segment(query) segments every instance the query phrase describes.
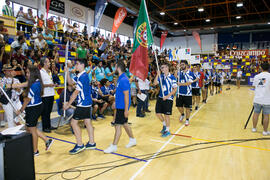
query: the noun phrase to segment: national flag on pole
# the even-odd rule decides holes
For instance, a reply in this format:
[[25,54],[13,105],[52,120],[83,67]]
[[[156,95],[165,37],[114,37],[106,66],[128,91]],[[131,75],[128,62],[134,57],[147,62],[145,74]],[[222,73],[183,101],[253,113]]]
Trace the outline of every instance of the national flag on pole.
[[130,72],[141,79],[144,80],[147,78],[148,74],[148,46],[149,46],[153,43],[153,39],[147,9],[146,5],[145,0],[141,0],[141,1],[138,20],[136,28],[133,46],[132,55],[130,66]]

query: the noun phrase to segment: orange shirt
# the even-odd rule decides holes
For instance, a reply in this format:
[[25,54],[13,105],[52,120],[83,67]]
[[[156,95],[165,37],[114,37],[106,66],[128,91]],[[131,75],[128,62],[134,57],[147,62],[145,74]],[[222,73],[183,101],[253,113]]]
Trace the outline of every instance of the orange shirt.
[[56,24],[51,20],[47,20],[47,27],[50,29],[55,29],[54,25]]
[[43,27],[44,23],[44,20],[40,19],[38,19],[38,27]]

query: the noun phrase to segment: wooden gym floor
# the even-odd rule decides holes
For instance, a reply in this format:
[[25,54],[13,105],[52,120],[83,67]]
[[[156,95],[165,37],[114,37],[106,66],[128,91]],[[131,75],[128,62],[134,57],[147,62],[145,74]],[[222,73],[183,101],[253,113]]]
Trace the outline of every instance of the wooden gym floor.
[[[101,151],[109,146],[112,141],[114,133],[114,128],[109,125],[113,116],[107,116],[106,120],[101,120],[94,122],[95,130],[95,138],[98,150],[88,150],[76,155],[69,155],[68,151],[73,148],[75,140],[67,125],[50,134],[47,135],[58,139],[53,144],[49,152],[45,152],[45,148],[43,142],[39,139],[39,147],[40,155],[35,160],[36,175],[37,179],[100,179],[104,180],[111,179],[123,180],[130,179],[193,179],[212,179],[216,180],[229,179],[238,180],[242,179],[247,180],[266,180],[270,179],[270,137],[262,137],[262,127],[259,123],[258,129],[258,133],[251,133],[251,120],[246,130],[243,129],[245,123],[251,110],[253,98],[253,91],[248,87],[242,87],[239,91],[234,85],[230,91],[224,91],[220,94],[209,97],[207,104],[201,106],[199,110],[192,113],[190,126],[186,127],[178,121],[179,113],[174,104],[173,113],[171,117],[171,132],[177,134],[166,138],[160,137],[161,124],[156,117],[154,111],[155,105],[155,101],[151,101],[150,110],[153,111],[144,118],[135,118],[135,108],[131,108],[129,116],[129,122],[131,122],[133,131],[137,140],[137,146],[126,150],[125,146],[128,142],[128,138],[124,130],[116,154],[105,154]],[[85,143],[88,141],[85,128],[83,131],[83,139]]]

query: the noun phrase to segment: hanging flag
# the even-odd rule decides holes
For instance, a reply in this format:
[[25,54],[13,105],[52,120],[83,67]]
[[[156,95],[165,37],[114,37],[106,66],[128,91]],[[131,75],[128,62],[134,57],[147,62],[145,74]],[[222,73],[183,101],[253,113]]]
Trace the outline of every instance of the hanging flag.
[[127,15],[127,11],[125,7],[120,7],[117,11],[115,15],[114,21],[112,29],[111,37],[113,37],[113,36],[116,32],[119,27]]
[[192,34],[195,39],[197,42],[201,50],[202,50],[201,41],[199,33],[197,31],[193,31]]
[[47,14],[46,18],[48,18],[48,14],[51,1],[52,0],[47,0],[46,5],[46,14]]
[[168,31],[162,31],[160,42],[160,48],[161,50],[164,43],[168,33]]
[[133,48],[132,52],[133,52],[130,65],[130,72],[141,79],[144,80],[147,78],[148,74],[148,65],[149,67],[148,60],[148,46],[149,46],[153,43],[153,39],[147,11],[147,6],[146,8],[145,0],[141,0],[138,21],[136,28],[135,38],[134,39]]
[[95,8],[94,19],[94,32],[96,32],[96,30],[98,27],[103,14],[108,3],[107,4],[107,0],[97,0]]

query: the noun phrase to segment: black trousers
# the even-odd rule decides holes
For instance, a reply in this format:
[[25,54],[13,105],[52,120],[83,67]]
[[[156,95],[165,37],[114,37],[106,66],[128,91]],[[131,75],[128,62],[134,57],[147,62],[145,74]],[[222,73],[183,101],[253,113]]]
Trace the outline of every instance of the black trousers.
[[54,96],[50,96],[48,97],[42,97],[43,109],[41,114],[42,120],[42,127],[43,131],[45,129],[49,129],[51,128],[51,124],[50,115],[51,114],[54,101]]

